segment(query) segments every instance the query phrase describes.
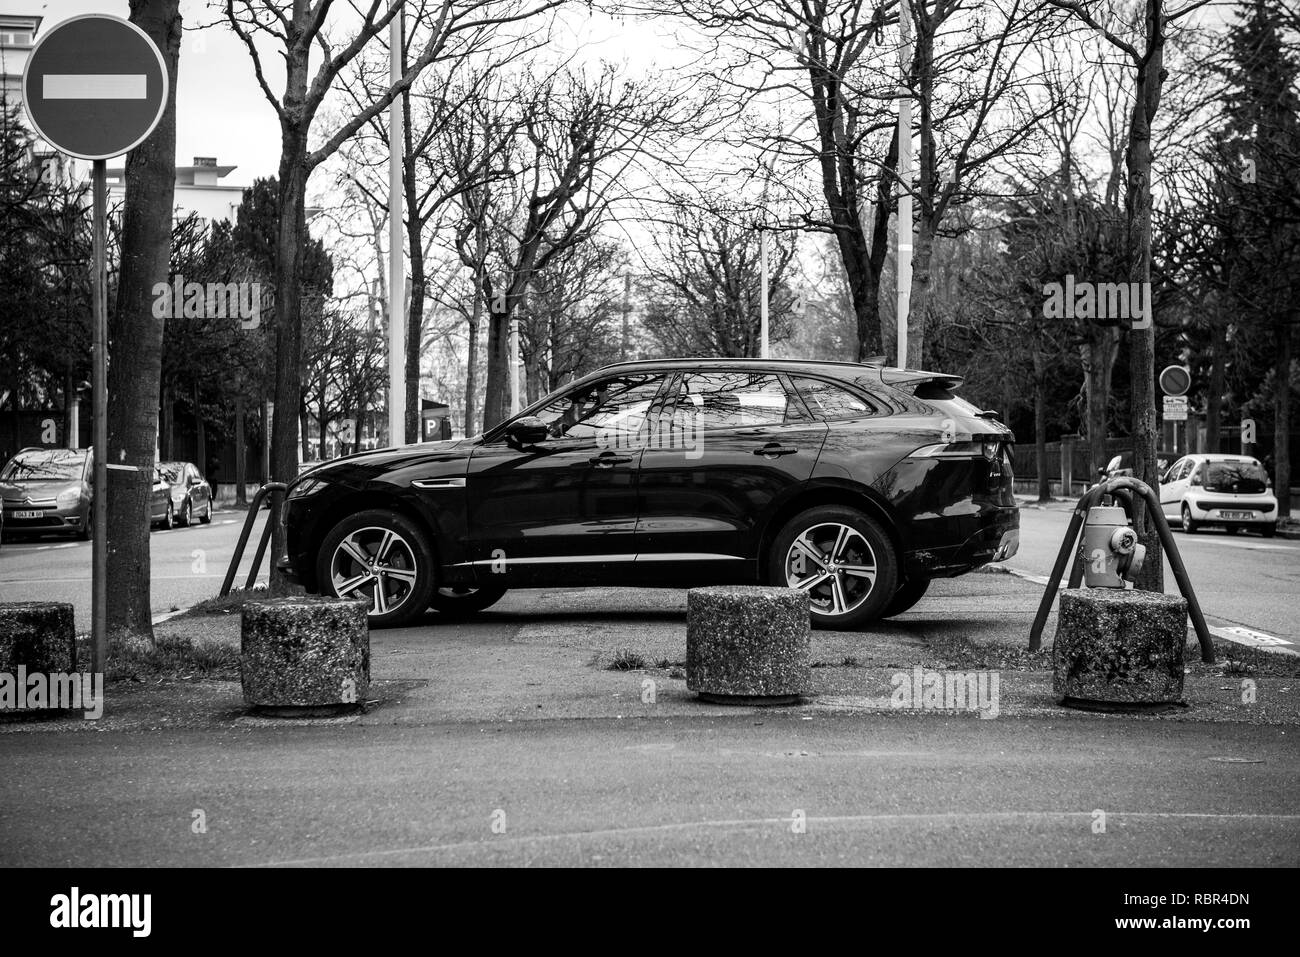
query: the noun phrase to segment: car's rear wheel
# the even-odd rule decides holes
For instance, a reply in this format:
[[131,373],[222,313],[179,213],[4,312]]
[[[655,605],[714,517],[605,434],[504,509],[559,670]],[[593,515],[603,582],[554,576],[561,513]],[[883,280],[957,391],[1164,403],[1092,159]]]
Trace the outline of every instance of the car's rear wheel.
[[402,626],[421,616],[429,606],[436,573],[434,555],[423,534],[412,521],[395,512],[376,509],[358,513],[341,521],[325,536],[317,558],[317,579],[323,593],[337,597],[367,601],[370,605],[369,625],[376,628]]
[[789,521],[777,536],[768,558],[768,581],[809,592],[812,624],[822,628],[853,629],[882,616],[898,586],[897,560],[889,538],[878,523],[858,510],[841,506],[821,506],[804,511]]
[[1183,532],[1190,534],[1196,532],[1201,525],[1192,519],[1189,507],[1185,503],[1181,509],[1181,527]]
[[430,606],[445,616],[456,617],[471,615],[483,610],[496,603],[508,590],[503,587],[441,587],[435,589],[430,600]]
[[926,594],[931,580],[927,578],[919,577],[905,580],[899,587],[881,615],[882,618],[889,618],[903,613],[911,609]]

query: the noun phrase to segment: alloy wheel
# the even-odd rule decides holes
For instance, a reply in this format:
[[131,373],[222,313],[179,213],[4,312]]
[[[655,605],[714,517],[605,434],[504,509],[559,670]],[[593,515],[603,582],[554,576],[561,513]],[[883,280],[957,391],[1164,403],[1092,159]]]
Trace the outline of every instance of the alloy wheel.
[[809,527],[796,537],[788,550],[784,565],[787,586],[808,592],[813,611],[826,616],[842,616],[861,606],[871,594],[877,575],[877,557],[865,537],[851,526],[839,523],[826,523]]
[[414,589],[417,575],[415,553],[410,543],[401,535],[387,528],[369,526],[355,530],[342,539],[336,547],[331,558],[330,571],[334,593],[341,598],[365,599],[371,602],[371,615],[389,614],[404,605]]

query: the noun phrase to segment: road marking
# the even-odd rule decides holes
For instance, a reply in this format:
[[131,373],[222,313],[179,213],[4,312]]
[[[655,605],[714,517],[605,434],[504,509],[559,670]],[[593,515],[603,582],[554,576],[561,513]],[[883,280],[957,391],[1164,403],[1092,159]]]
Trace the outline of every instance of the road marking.
[[47,100],[100,100],[104,99],[127,100],[147,100],[147,74],[48,74],[43,77],[42,97]]
[[1212,634],[1230,641],[1246,645],[1295,647],[1294,643],[1288,640],[1242,626],[1229,626],[1223,627],[1213,626],[1208,629]]
[[[489,840],[477,840],[342,853],[316,857],[264,862],[238,866],[269,867],[297,867],[340,861],[491,847],[503,845],[656,834],[699,829],[730,829],[764,827],[788,827],[793,819],[789,817],[709,820],[521,836],[501,835]],[[806,824],[849,825],[933,824],[1029,821],[1091,822],[1095,811],[1010,811],[1006,812],[965,812],[926,814],[894,814],[805,817]],[[1198,820],[1251,823],[1271,821],[1287,824],[1300,823],[1300,815],[1289,814],[1144,812],[1107,811],[1107,819],[1160,820]]]

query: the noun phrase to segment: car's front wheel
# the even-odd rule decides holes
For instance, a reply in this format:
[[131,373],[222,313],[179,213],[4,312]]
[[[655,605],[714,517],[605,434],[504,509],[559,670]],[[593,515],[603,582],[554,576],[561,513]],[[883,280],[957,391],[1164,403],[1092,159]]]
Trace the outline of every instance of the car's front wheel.
[[459,617],[473,614],[483,610],[496,603],[508,590],[503,587],[441,587],[435,589],[430,601],[430,606],[446,616]]
[[769,559],[769,581],[809,592],[812,623],[818,627],[847,630],[881,617],[899,587],[897,561],[888,536],[876,521],[856,509],[840,506],[821,506],[804,511],[790,520],[776,537]]
[[377,628],[403,626],[424,613],[429,606],[436,575],[434,555],[424,536],[414,523],[399,513],[376,509],[358,513],[341,521],[325,536],[317,558],[317,579],[324,594],[347,599],[363,600],[369,603],[369,625]]

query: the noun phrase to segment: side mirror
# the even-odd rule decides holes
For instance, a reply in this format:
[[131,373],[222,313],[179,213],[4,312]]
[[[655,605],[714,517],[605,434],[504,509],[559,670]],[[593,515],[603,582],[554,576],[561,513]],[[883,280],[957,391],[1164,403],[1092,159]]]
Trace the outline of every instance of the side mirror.
[[1117,471],[1121,468],[1122,456],[1114,456],[1109,462],[1106,467],[1102,469],[1103,473]]
[[546,425],[538,418],[534,416],[526,416],[515,420],[509,424],[506,430],[507,437],[512,441],[521,445],[535,444],[546,440],[549,435],[549,431]]

